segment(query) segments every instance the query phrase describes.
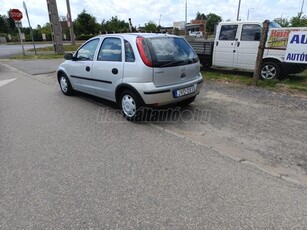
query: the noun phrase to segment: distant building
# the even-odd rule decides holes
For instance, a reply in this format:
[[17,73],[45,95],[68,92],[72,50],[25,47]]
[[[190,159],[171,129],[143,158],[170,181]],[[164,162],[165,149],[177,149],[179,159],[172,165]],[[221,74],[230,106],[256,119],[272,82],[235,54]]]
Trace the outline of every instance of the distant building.
[[201,31],[204,35],[206,31],[206,20],[191,20],[190,23],[187,24],[186,27],[187,32],[192,31],[192,32],[197,31]]

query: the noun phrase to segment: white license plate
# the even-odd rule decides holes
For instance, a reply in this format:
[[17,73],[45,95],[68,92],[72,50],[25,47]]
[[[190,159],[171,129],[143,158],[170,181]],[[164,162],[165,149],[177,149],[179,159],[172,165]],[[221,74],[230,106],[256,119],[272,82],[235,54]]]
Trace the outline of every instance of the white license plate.
[[195,87],[193,86],[191,86],[189,87],[177,90],[174,91],[174,97],[176,98],[191,94],[195,92]]

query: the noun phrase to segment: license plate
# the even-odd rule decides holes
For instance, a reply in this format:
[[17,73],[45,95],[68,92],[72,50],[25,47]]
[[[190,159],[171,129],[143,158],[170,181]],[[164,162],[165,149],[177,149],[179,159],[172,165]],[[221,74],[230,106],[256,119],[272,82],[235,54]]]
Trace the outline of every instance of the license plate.
[[173,93],[175,98],[181,97],[187,95],[191,94],[195,92],[195,87],[193,86],[191,86],[189,87],[177,90],[176,89]]

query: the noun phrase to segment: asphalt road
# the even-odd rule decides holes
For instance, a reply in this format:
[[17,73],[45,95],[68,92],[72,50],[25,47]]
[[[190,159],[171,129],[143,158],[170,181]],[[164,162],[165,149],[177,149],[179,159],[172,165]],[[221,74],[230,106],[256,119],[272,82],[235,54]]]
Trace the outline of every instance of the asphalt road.
[[124,121],[116,111],[116,107],[104,101],[80,94],[73,97],[63,96],[53,78],[48,82],[0,65],[0,229],[65,229],[69,228],[80,229],[250,229],[307,229],[307,187],[285,181],[263,172],[252,166],[235,161],[204,145],[199,144],[147,124],[135,124]]
[[[18,54],[22,54],[22,46],[20,45],[14,45],[0,44],[0,59],[7,58],[9,58],[13,56]],[[33,45],[31,44],[24,44],[24,47],[25,51],[26,51],[33,48]],[[50,46],[53,44],[35,44],[35,46],[36,48],[48,46]]]

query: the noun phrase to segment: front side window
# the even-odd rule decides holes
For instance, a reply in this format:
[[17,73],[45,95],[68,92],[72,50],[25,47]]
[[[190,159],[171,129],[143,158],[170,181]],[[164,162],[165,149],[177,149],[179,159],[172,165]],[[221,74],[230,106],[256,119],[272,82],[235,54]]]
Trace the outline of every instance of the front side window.
[[233,41],[235,40],[237,31],[238,25],[223,25],[221,28],[220,34],[219,36],[219,40]]
[[92,40],[83,45],[78,51],[76,56],[77,60],[88,60],[92,61],[94,57],[99,41],[98,37],[97,39]]
[[122,60],[122,48],[121,39],[117,38],[105,38],[101,46],[98,56],[98,61],[114,61],[121,62]]
[[241,41],[259,41],[261,36],[261,27],[262,26],[253,24],[255,25],[249,24],[251,25],[245,24],[242,28]]

